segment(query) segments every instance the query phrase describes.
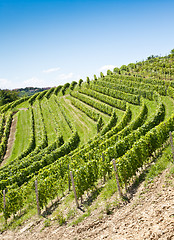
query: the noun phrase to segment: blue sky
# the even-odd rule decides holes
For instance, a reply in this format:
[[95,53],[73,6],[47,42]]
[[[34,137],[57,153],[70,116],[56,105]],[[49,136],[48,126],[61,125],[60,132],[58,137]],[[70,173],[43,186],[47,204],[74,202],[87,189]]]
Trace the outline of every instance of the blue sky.
[[77,81],[81,78],[85,80],[88,75],[91,79],[95,73],[98,76],[101,70],[104,74],[108,68],[112,69],[116,66],[120,67],[121,65],[143,60],[152,55],[164,55],[169,54],[170,50],[174,48],[174,1],[147,0],[145,1],[125,1],[109,0],[105,1],[99,0],[85,0],[81,1],[75,0],[41,0],[0,0],[0,88],[17,88],[31,86],[36,87],[57,86],[74,80]]

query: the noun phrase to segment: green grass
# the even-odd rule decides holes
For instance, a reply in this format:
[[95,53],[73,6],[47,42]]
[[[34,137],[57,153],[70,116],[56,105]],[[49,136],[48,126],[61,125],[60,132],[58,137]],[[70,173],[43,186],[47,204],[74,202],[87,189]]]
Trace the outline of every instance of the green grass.
[[[88,108],[91,108],[97,112],[95,113],[99,113],[102,117],[105,123],[107,123],[110,117],[109,115],[102,112],[95,108],[94,108],[86,103],[82,101]],[[99,103],[100,103],[102,102],[90,96],[86,95],[87,98]],[[70,99],[72,98],[68,95],[65,96],[65,97]]]
[[54,219],[56,219],[58,222],[61,227],[64,223],[65,225],[66,219],[64,217],[62,212],[60,211],[61,212],[57,213]]
[[106,182],[105,186],[102,190],[100,194],[100,199],[105,201],[106,200],[112,196],[117,190],[116,180],[115,175],[114,177],[110,179]]
[[[96,191],[92,192],[90,198],[94,200],[89,204],[85,205],[84,204],[85,211],[86,212],[82,214],[73,221],[72,221],[70,225],[76,225],[81,222],[87,217],[90,216],[91,212],[92,212],[99,207],[104,206],[102,207],[106,213],[107,214],[111,214],[111,206],[116,206],[119,202],[115,196],[115,198],[111,200],[111,198],[117,190],[116,181],[115,177],[114,175],[112,179],[108,179],[107,183],[106,181],[104,188],[103,186],[97,190],[97,196],[96,193]],[[92,196],[95,195],[96,195],[96,196]]]
[[49,105],[53,112],[54,112],[56,120],[59,126],[61,134],[63,135],[63,138],[65,142],[69,139],[72,133],[71,134],[71,130],[64,117],[62,114],[60,109],[58,105],[55,101],[56,96],[54,95],[52,95],[49,100]]
[[33,218],[36,218],[37,210],[36,204],[34,205],[33,206],[26,209],[24,208],[21,212],[21,216],[19,213],[15,216],[11,217],[13,218],[8,219],[7,224],[6,226],[5,223],[3,215],[0,215],[0,232],[2,232],[7,229],[9,229],[13,230],[20,226],[22,226],[26,221],[30,219],[34,216],[36,216]]
[[26,101],[16,106],[17,109],[26,108],[30,107],[29,106],[29,105],[28,101]]
[[[67,220],[74,217],[75,216],[77,211],[76,207],[74,208],[73,204],[74,198],[74,194],[72,190],[71,192],[68,193],[70,194],[65,195],[65,196],[63,200],[64,201],[60,201],[60,204],[52,214],[51,217],[52,218],[55,220],[58,220],[59,224],[61,224],[62,220]],[[66,218],[63,216],[64,214],[66,217]],[[66,214],[64,213],[65,211],[66,213]]]
[[170,145],[163,151],[162,156],[158,157],[156,160],[156,162],[153,162],[149,170],[148,171],[148,172],[145,179],[145,185],[149,184],[148,183],[148,182],[152,182],[154,178],[163,172],[166,168],[170,167],[173,160],[171,153],[171,147]]
[[6,164],[10,162],[15,158],[21,154],[27,147],[29,142],[30,134],[31,121],[30,120],[30,114],[29,110],[22,110],[17,113],[18,118],[17,120],[17,124],[15,136],[15,141],[13,146],[11,155],[7,161]]
[[148,109],[148,111],[147,122],[151,117],[151,116],[155,114],[156,112],[157,105],[158,105],[156,101],[151,101],[147,99],[144,99],[144,101]]
[[117,117],[118,117],[117,122],[117,123],[121,121],[123,116],[125,112],[119,109],[115,108],[114,107]]
[[[146,120],[147,122],[150,117],[151,119],[151,117],[156,111],[157,103],[155,101],[151,101],[147,99],[144,99],[144,101],[148,109],[148,115]],[[132,104],[129,104],[130,108],[132,112],[132,121],[139,115],[141,108],[141,106]]]
[[172,165],[172,167],[170,169],[170,173],[174,178],[174,165]]
[[54,141],[55,141],[57,135],[56,132],[56,126],[54,122],[52,114],[50,113],[47,105],[45,101],[45,100],[44,98],[41,102],[41,105],[43,116],[46,129],[48,141],[48,145],[52,143]]
[[142,106],[137,105],[129,104],[132,114],[132,116],[131,121],[135,121],[134,120],[138,115],[140,111],[141,107]]
[[35,143],[37,147],[41,142],[43,134],[42,127],[41,115],[39,109],[39,107],[37,103],[34,103],[33,107],[34,119],[35,135]]
[[59,100],[61,104],[63,104],[66,110],[66,113],[67,115],[74,124],[79,134],[80,138],[80,144],[84,144],[86,142],[95,135],[96,135],[97,131],[96,122],[95,122],[91,119],[84,113],[82,112],[78,109],[69,104],[70,102],[69,97],[67,96],[65,97],[59,99]]
[[84,220],[85,218],[90,216],[91,212],[92,211],[88,208],[86,212],[80,216],[70,224],[72,225],[76,225]]
[[165,119],[163,120],[167,120],[172,114],[173,112],[174,114],[174,101],[171,97],[167,96],[162,96],[162,99],[165,106]]
[[66,197],[64,200],[64,203],[67,207],[69,204],[70,203],[74,200],[74,194],[72,190]]

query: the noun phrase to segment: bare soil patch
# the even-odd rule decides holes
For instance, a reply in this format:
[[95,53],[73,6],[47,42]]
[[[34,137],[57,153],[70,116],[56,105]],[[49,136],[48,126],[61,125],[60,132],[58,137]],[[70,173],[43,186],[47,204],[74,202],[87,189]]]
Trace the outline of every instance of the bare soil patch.
[[26,111],[30,108],[21,108],[18,110],[22,110]]
[[166,177],[168,173],[166,169],[160,177],[156,178],[154,182],[145,187],[143,183],[140,186],[137,192],[133,196],[131,202],[126,205],[122,204],[119,208],[114,208],[112,215],[103,214],[102,219],[100,216],[101,211],[100,207],[96,210],[88,217],[84,219],[84,221],[75,226],[70,226],[66,225],[62,226],[55,222],[51,226],[43,228],[44,224],[44,219],[34,219],[26,222],[26,224],[15,231],[6,231],[0,235],[0,239],[5,240],[41,240],[39,239],[50,240],[99,240],[103,239],[112,240],[159,240],[174,240],[174,185],[172,176]]
[[1,168],[5,163],[6,161],[10,156],[12,151],[12,149],[15,139],[16,128],[17,122],[17,115],[14,115],[11,126],[10,131],[10,133],[7,146],[7,150],[3,160],[1,164],[0,165]]

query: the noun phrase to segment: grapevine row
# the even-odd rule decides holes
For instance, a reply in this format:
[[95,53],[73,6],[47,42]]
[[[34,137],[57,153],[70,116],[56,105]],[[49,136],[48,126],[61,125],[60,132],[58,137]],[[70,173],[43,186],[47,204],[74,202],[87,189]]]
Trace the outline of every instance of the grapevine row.
[[136,77],[132,76],[118,75],[113,75],[113,78],[126,80],[131,81],[142,83],[153,85],[166,85],[166,81],[164,80],[160,80],[149,78]]
[[55,88],[53,93],[56,95],[58,95],[58,94],[62,87],[60,84],[59,86]]
[[48,90],[47,89],[47,93],[44,95],[48,100],[53,92],[54,92],[55,88],[53,88],[55,87],[51,88]]
[[90,85],[91,89],[92,89],[96,91],[112,97],[115,98],[116,98],[127,101],[127,102],[138,105],[140,104],[140,97],[136,95],[112,89],[113,85],[112,83],[108,83],[103,81],[98,82],[98,80],[95,85],[93,84]]
[[103,128],[100,132],[100,135],[104,135],[116,125],[118,118],[115,112],[115,110],[113,110],[113,112],[108,122]]
[[81,147],[81,149],[79,151],[75,150],[75,153],[72,153],[72,157],[73,157],[78,154],[82,155],[87,152],[94,148],[95,148],[102,142],[106,141],[110,138],[115,135],[120,131],[125,128],[128,123],[129,123],[131,119],[132,113],[129,106],[127,104],[127,108],[120,122],[110,130],[103,135],[97,135],[97,137],[95,137],[93,141],[90,140],[85,146]]
[[[71,156],[75,156],[76,154],[80,154],[82,155],[91,149],[97,146],[98,146],[99,143],[101,143],[101,141],[105,141],[111,137],[112,136],[116,134],[120,131],[130,122],[132,115],[132,113],[128,104],[125,112],[120,122],[115,126],[110,126],[111,128],[103,135],[102,136],[102,132],[94,137],[94,139],[91,139],[85,144],[79,148],[76,148],[71,154]],[[107,123],[103,130],[104,130],[106,126],[107,129]],[[111,123],[112,121],[110,117]]]
[[5,114],[3,114],[2,117],[0,125],[0,143],[3,135],[5,123]]
[[[77,163],[71,165],[71,169],[73,170],[75,180],[77,195],[79,198],[86,191],[87,191],[93,187],[97,180],[106,174],[111,172],[111,160],[113,157],[117,158],[121,156],[128,150],[132,148],[132,144],[138,140],[142,136],[152,128],[158,124],[162,121],[163,121],[165,112],[164,106],[161,101],[158,107],[158,109],[154,117],[151,119],[141,127],[131,133],[122,140],[119,140],[116,144],[113,149],[111,147],[106,150],[105,152],[106,158],[101,158],[101,153],[102,151],[98,149],[94,150],[94,155],[91,155],[91,152],[87,154],[86,155],[87,158],[93,158],[87,162],[81,162],[80,166],[76,164]],[[123,160],[123,164],[124,166],[124,162]],[[129,172],[129,170],[126,171]],[[136,142],[135,145],[136,147]],[[154,148],[153,151],[155,150]],[[111,153],[112,150],[112,155]]]
[[30,106],[29,110],[30,112],[30,124],[31,122],[30,128],[30,132],[29,143],[26,149],[22,152],[21,153],[18,157],[17,157],[12,161],[19,161],[21,159],[25,157],[33,151],[35,147],[35,134],[34,121],[34,117],[33,110]]
[[165,96],[166,95],[166,91],[167,87],[166,85],[157,85],[142,83],[143,82],[130,81],[119,79],[110,78],[106,78],[106,81],[113,83],[119,84],[123,84],[127,86],[137,88],[143,90],[141,89],[148,91],[148,90],[153,91],[151,90],[156,91],[160,94]]
[[[131,122],[131,123],[116,134],[112,135],[110,138],[103,140],[101,137],[97,142],[97,144],[93,144],[92,149],[90,146],[88,149],[87,153],[83,152],[84,155],[80,154],[76,156],[73,157],[73,160],[76,160],[76,161],[73,161],[76,165],[77,159],[82,158],[83,161],[87,161],[89,154],[91,158],[94,158],[96,154],[100,153],[107,149],[108,147],[112,147],[117,141],[123,138],[127,135],[133,130],[137,128],[142,125],[146,118],[147,114],[147,108],[145,104],[143,104],[141,109],[140,113],[135,120]],[[78,167],[77,165],[76,167]],[[79,160],[78,161],[79,163]]]
[[[67,163],[68,165],[67,158],[65,157],[52,164],[52,168],[46,167],[44,172],[44,168],[38,176],[39,182],[39,187],[38,185],[40,198],[40,203],[42,207],[47,204],[48,200],[54,198],[58,191],[56,188],[59,189],[64,190],[66,185],[65,186],[65,181],[67,181],[68,172]],[[90,174],[88,180],[93,181],[93,183],[96,178],[97,174],[93,175]],[[28,183],[29,187],[33,188],[34,179],[33,179]],[[20,207],[18,202],[15,202],[16,210],[17,211]],[[92,168],[90,168],[90,164],[88,164],[89,169],[91,169],[91,171],[95,171],[96,168],[92,170]],[[12,190],[17,192],[15,193],[18,194],[18,191],[14,190],[17,188],[15,188]],[[6,209],[9,211],[9,215],[12,214],[8,208]],[[13,204],[16,198],[12,198]],[[19,204],[24,205],[20,203],[25,200],[21,200]],[[54,191],[50,191],[50,189],[54,189]],[[27,188],[27,191],[32,191]],[[88,186],[90,187],[90,183]],[[44,180],[43,178],[44,175]],[[24,188],[23,191],[24,193]]]
[[[59,158],[67,154],[75,148],[76,148],[79,141],[79,137],[77,132],[73,124],[69,122],[69,123],[72,129],[73,133],[69,140],[63,144],[63,145],[58,148],[57,147],[57,140],[46,148],[42,150],[37,154],[32,157],[30,157],[22,159],[20,163],[16,163],[12,166],[13,165],[6,167],[5,172],[3,168],[3,171],[0,177],[1,181],[0,182],[0,188],[3,189],[3,186],[17,182],[19,186],[20,185],[22,184],[30,178],[31,178],[31,174],[32,174],[36,173],[39,169],[55,161]],[[8,179],[9,171],[12,176],[10,179],[9,177]]]
[[87,88],[81,88],[79,91],[79,92],[87,95],[97,99],[98,100],[103,102],[113,107],[118,108],[122,110],[125,110],[126,108],[126,101],[114,98],[100,93]]
[[36,100],[40,100],[39,101],[43,99],[43,98],[46,94],[48,90],[45,90],[41,92],[37,95]]
[[[110,147],[103,153],[108,156],[110,160],[114,158],[116,158],[122,156],[133,144],[135,142],[153,128],[159,124],[164,120],[165,114],[165,108],[162,102],[163,101],[160,101],[158,107],[157,107],[155,115],[153,116],[146,122],[141,126],[139,127],[134,131],[132,131],[126,136],[122,139],[118,139],[120,140],[115,144],[115,146],[111,148]],[[131,129],[134,130],[135,128]]]
[[[67,170],[68,159],[65,155],[65,157],[61,158],[54,163],[49,166],[46,167],[41,170],[37,178],[39,179],[39,183],[40,183],[39,187],[39,191],[40,199],[41,206],[47,203],[48,199],[53,199],[58,192],[58,188],[62,190],[66,187],[65,182],[67,179]],[[12,189],[12,190],[8,192],[7,199],[8,197],[10,198],[9,203],[9,205],[11,201],[15,207],[15,211],[19,210],[21,206],[16,200],[18,196],[19,195],[24,197],[22,200],[20,197],[20,204],[23,203],[29,194],[31,194],[32,190],[34,187],[34,179],[36,178],[32,178],[28,183],[27,186],[23,185],[22,187],[18,189],[18,188],[15,184]],[[120,126],[124,127],[125,124],[130,115],[130,110],[128,107],[126,112],[125,113],[125,117],[124,115],[122,123]],[[14,209],[9,209],[8,212],[8,216],[9,216],[14,213]],[[10,199],[11,193],[11,192],[15,191],[16,195],[16,197],[11,197]],[[1,189],[5,188],[6,185],[7,187],[7,181],[5,186],[1,185]],[[3,183],[1,180],[1,184]],[[52,189],[52,191],[49,190]]]
[[19,160],[18,158],[14,159],[12,163],[10,163],[6,166],[1,169],[0,170],[0,179],[4,179],[8,177],[9,172],[14,171],[12,172],[18,171],[25,166],[26,167],[35,160],[36,157],[38,160],[40,155],[40,158],[46,154],[54,150],[63,144],[63,140],[62,135],[60,135],[58,134],[56,139],[55,142],[47,147],[47,136],[42,113],[40,104],[38,100],[37,100],[34,107],[35,111],[37,111],[36,117],[40,119],[41,121],[41,130],[42,134],[41,143],[37,146],[36,147],[34,151],[33,151],[26,157],[21,160],[19,164],[18,160]]
[[73,93],[73,91],[69,94],[72,96],[82,101],[91,106],[104,113],[110,115],[112,114],[113,108],[110,106],[104,103],[98,101],[89,97],[88,97],[85,95],[75,91]]
[[13,117],[13,112],[11,111],[8,116],[7,119],[3,135],[2,140],[0,144],[0,162],[2,162],[2,161],[7,149],[7,145],[10,132],[11,125]]
[[89,107],[89,106],[77,99],[73,97],[71,97],[71,99],[70,99],[72,104],[87,115],[89,117],[95,121],[98,121],[99,117],[99,113],[97,113],[94,109]]
[[[129,86],[133,84],[128,83],[130,84],[127,84],[127,82],[119,79],[115,81],[113,80],[111,81],[107,78],[105,78],[103,82],[103,80],[101,81],[97,81],[99,82],[94,81],[94,84],[99,85],[105,86],[105,84],[107,88],[107,84],[111,82],[112,83],[112,87],[117,90],[127,93],[133,94],[135,95],[139,95],[150,100],[153,100],[153,91],[145,89],[133,87],[134,86]],[[107,81],[108,80],[110,81]],[[92,89],[92,86],[91,87]]]
[[30,97],[24,97],[22,98],[21,98],[15,101],[5,105],[1,110],[1,113],[3,113],[10,109],[11,110],[17,106],[18,105],[22,103],[23,102],[27,101]]
[[123,183],[128,183],[126,182],[130,180],[131,177],[135,175],[138,169],[138,168],[142,167],[144,163],[146,163],[148,159],[155,150],[157,149],[166,141],[169,136],[169,132],[174,130],[174,115],[173,115],[166,121],[162,122],[157,126],[150,131],[137,142],[133,145],[133,146],[122,158],[118,158],[117,161],[116,161],[120,178]]

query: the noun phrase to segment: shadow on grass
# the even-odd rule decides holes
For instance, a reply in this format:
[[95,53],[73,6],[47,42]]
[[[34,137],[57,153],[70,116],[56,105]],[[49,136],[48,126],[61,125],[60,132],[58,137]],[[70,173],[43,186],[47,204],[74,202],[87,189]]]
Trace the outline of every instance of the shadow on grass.
[[60,204],[60,200],[58,199],[48,207],[46,207],[46,208],[42,213],[41,215],[46,218],[47,216],[51,215]]
[[138,188],[142,182],[146,180],[147,175],[152,167],[152,164],[156,163],[161,157],[163,153],[163,151],[161,151],[155,154],[153,153],[151,156],[149,160],[150,160],[149,164],[146,167],[140,174],[140,175],[136,177],[132,185],[130,186],[129,186],[127,194],[128,193],[129,195],[129,200],[132,199],[133,195],[137,192]]
[[137,177],[136,178],[131,186],[129,186],[128,191],[128,192],[130,195],[130,199],[132,199],[133,195],[137,192],[138,188],[140,185],[145,179],[148,172],[149,167],[147,168]]
[[102,186],[99,188],[97,188],[91,192],[90,196],[83,202],[84,207],[85,206],[90,206],[93,202],[98,196],[104,187]]

